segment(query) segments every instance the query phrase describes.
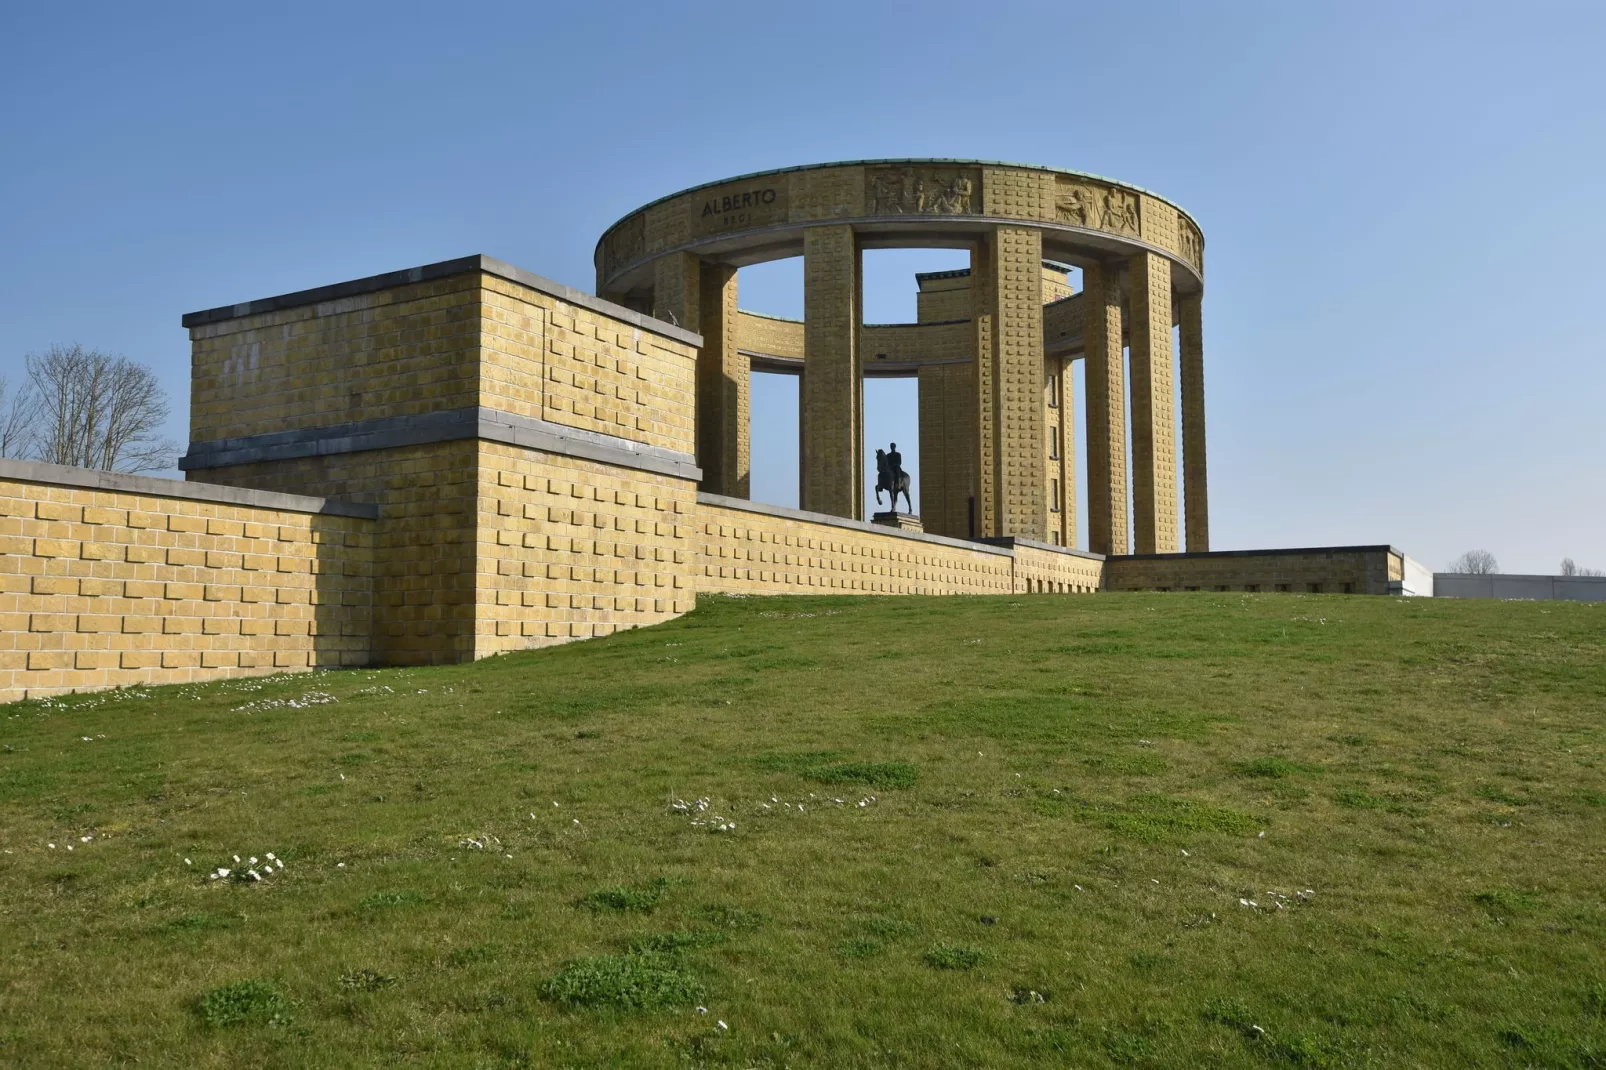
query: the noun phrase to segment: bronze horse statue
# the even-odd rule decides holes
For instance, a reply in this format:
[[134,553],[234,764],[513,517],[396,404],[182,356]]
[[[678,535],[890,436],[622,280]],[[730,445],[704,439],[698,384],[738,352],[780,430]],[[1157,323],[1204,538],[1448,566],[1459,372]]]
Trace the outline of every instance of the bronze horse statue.
[[889,491],[891,495],[890,501],[891,511],[896,512],[898,494],[902,494],[912,514],[913,509],[910,494],[911,478],[893,458],[900,456],[895,453],[890,457],[886,451],[877,448],[876,454],[878,477],[875,491],[877,504],[880,504],[883,490]]

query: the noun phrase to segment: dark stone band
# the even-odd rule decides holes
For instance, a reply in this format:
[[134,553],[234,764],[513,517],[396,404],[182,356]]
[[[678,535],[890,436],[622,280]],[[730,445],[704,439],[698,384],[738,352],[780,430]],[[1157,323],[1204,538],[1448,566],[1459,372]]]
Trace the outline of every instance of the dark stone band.
[[702,476],[692,455],[482,407],[469,407],[414,416],[391,417],[285,432],[275,432],[193,444],[177,465],[185,471],[386,449],[468,439],[479,439],[696,481]]

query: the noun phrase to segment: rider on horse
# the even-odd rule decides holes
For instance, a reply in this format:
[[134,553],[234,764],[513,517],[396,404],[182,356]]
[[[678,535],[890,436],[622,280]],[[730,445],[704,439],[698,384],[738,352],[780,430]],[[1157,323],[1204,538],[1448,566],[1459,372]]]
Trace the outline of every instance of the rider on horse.
[[890,452],[876,449],[878,476],[876,488],[876,502],[880,503],[882,490],[891,491],[891,510],[896,512],[898,494],[903,495],[911,513],[913,509],[910,495],[911,479],[902,467],[901,456],[894,441],[891,445]]

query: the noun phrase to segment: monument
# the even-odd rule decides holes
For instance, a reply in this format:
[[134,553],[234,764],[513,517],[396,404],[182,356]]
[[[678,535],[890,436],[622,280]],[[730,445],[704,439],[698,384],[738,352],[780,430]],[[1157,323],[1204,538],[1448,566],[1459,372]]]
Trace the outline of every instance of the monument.
[[[346,666],[457,662],[658,623],[693,609],[700,594],[1070,594],[1112,590],[1411,593],[1418,569],[1390,545],[1209,552],[1201,323],[1203,237],[1195,221],[1170,201],[1133,186],[1073,171],[963,160],[884,160],[790,168],[715,182],[650,203],[609,228],[595,249],[599,299],[488,256],[470,256],[187,314],[193,381],[185,481],[0,459],[0,701],[73,690]],[[749,375],[755,369],[801,375],[801,510],[749,501]],[[919,380],[919,495],[914,495],[896,444],[879,454],[877,498],[890,491],[889,511],[866,519],[861,388],[867,376],[915,376]],[[901,245],[969,249],[969,269],[919,274],[918,323],[883,325],[862,322],[862,252]],[[805,319],[791,322],[738,309],[738,268],[793,254],[804,257]],[[1087,451],[1090,550],[1075,549],[1075,449]],[[1074,427],[1069,368],[1085,359],[1087,427]]]
[[[1204,283],[1203,235],[1195,220],[1171,201],[1141,188],[1080,172],[982,161],[905,159],[828,164],[757,173],[707,184],[652,202],[609,227],[595,251],[599,294],[703,334],[698,366],[698,457],[707,491],[743,498],[748,493],[748,374],[753,367],[801,373],[802,508],[815,512],[862,519],[862,380],[875,375],[917,376],[920,390],[920,494],[926,530],[956,538],[1023,538],[1076,546],[1074,441],[1067,373],[1073,361],[1086,360],[1089,549],[1104,554],[1192,552],[1210,549],[1201,306]],[[862,323],[862,255],[867,248],[966,248],[970,271],[922,278],[922,321],[908,326]],[[738,311],[737,268],[800,254],[804,263],[804,320],[796,325]],[[1084,290],[1073,294],[1064,279],[1066,267],[1081,268]],[[1172,397],[1181,376],[1180,436]],[[1127,391],[1133,423],[1128,457]]]

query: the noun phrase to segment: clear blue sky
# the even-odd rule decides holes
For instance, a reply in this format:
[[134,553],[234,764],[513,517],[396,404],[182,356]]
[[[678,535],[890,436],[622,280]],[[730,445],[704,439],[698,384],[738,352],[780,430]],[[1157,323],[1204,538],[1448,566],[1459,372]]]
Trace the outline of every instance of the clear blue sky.
[[[595,238],[634,206],[685,186],[761,168],[868,156],[947,156],[1034,162],[1107,174],[1165,193],[1202,222],[1209,254],[1205,318],[1213,541],[1217,549],[1389,541],[1436,568],[1471,546],[1493,550],[1507,571],[1553,571],[1562,555],[1606,567],[1606,326],[1606,182],[1606,6],[1598,3],[1060,3],[1046,4],[546,4],[4,5],[0,26],[0,372],[17,376],[24,353],[74,340],[154,365],[174,398],[173,437],[184,439],[188,349],[181,313],[480,251],[590,291]],[[783,379],[756,390],[760,493],[784,498],[795,453]],[[951,252],[873,256],[865,301],[872,321],[913,318],[913,270],[950,265]],[[912,384],[871,384],[871,435],[915,450]],[[798,314],[801,275],[784,264],[743,272],[744,307]]]

